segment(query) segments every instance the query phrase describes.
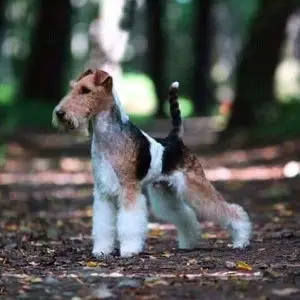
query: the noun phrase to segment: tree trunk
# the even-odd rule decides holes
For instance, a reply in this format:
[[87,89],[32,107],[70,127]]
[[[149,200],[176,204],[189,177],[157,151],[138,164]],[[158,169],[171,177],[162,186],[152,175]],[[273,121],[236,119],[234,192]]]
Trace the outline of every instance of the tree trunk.
[[153,81],[155,86],[158,103],[158,107],[156,113],[156,117],[162,117],[165,115],[164,110],[164,101],[166,94],[166,87],[164,83],[164,40],[162,28],[162,17],[164,13],[165,1],[155,0],[146,0],[147,9],[148,39],[148,73]]
[[233,134],[237,129],[247,129],[252,128],[267,121],[272,109],[276,106],[273,86],[274,80],[274,73],[279,61],[281,52],[281,48],[285,35],[285,27],[287,20],[290,15],[299,4],[300,0],[261,0],[259,9],[249,31],[248,40],[241,53],[241,58],[237,68],[236,95],[230,119],[226,130],[221,138],[227,138]]
[[21,97],[28,99],[40,99],[57,102],[64,93],[63,88],[64,67],[68,59],[70,44],[71,14],[71,5],[69,0],[44,0],[39,2],[39,7],[36,25],[32,35],[31,50],[27,63],[21,88]]
[[121,63],[125,53],[129,38],[129,32],[133,25],[137,8],[137,4],[136,0],[103,0],[99,2],[99,18],[93,21],[90,26],[90,37],[92,45],[90,56],[90,59],[86,67],[103,69],[113,75],[115,87],[122,100],[122,90],[117,87],[121,79],[122,73]]
[[6,0],[0,0],[0,42],[2,45],[4,34],[5,17],[5,12]]
[[211,86],[210,77],[210,64],[211,42],[210,44],[212,34],[211,29],[211,16],[212,0],[199,0],[194,2],[195,9],[194,24],[194,54],[195,60],[194,83],[194,92],[193,98],[194,110],[195,114],[200,115],[204,115],[208,113],[208,109],[213,104],[210,90]]

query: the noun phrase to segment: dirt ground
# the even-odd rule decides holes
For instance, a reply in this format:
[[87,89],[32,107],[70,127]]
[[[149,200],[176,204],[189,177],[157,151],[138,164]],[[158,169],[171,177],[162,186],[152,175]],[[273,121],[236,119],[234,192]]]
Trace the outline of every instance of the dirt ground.
[[202,156],[203,163],[209,177],[228,200],[241,204],[247,209],[253,222],[254,232],[250,247],[244,250],[231,250],[228,234],[209,222],[202,223],[202,238],[197,249],[190,251],[180,251],[176,249],[176,232],[172,226],[150,218],[148,238],[144,252],[135,258],[123,259],[116,255],[104,260],[97,260],[91,254],[91,181],[87,147],[81,144],[71,145],[67,139],[58,140],[53,136],[36,136],[10,140],[7,145],[8,156],[0,174],[0,299],[142,299],[146,300],[161,299],[300,299],[300,190],[299,177],[287,178],[284,166],[292,160],[299,160],[299,142],[293,141],[288,143],[245,151],[230,151]]

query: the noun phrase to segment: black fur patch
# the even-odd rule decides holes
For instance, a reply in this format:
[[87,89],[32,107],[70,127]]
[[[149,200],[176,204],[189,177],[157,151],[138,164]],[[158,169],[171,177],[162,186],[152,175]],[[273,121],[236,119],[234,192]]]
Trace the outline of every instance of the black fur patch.
[[163,153],[162,166],[162,172],[163,174],[167,174],[170,172],[183,165],[184,146],[183,141],[177,138],[167,138],[165,139],[156,139],[156,141],[163,145],[165,148]]
[[130,131],[132,135],[133,133],[133,139],[135,140],[137,147],[137,152],[138,152],[137,156],[136,177],[139,181],[143,179],[147,174],[150,167],[151,161],[150,143],[148,140],[137,127],[132,124],[131,125]]

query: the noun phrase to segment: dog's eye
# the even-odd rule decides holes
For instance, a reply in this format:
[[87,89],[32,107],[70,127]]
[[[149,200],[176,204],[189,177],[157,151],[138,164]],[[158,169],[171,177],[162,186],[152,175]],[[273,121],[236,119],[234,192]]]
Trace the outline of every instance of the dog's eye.
[[82,87],[81,90],[81,94],[87,94],[91,92],[91,90],[86,87]]

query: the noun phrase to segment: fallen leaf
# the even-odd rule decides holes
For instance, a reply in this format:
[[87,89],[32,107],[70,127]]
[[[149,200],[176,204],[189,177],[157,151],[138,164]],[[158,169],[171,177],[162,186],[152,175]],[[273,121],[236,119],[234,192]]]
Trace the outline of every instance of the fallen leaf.
[[201,239],[212,239],[217,238],[217,235],[212,233],[204,233],[202,234],[201,235]]
[[151,229],[148,233],[148,238],[158,238],[163,236],[164,234],[163,230],[162,230],[158,228],[156,229]]
[[273,289],[272,292],[274,295],[281,296],[287,296],[298,293],[300,292],[300,289],[296,288],[287,288],[283,289]]
[[43,282],[43,279],[39,277],[29,276],[30,277],[26,277],[25,280],[26,282],[31,283],[39,283]]
[[236,264],[235,268],[239,270],[252,271],[252,267],[250,266],[246,263],[242,261],[238,261]]
[[5,230],[10,231],[16,231],[18,228],[19,227],[15,224],[8,224],[5,226]]
[[90,261],[88,262],[87,263],[87,267],[97,267],[98,265],[98,263],[96,262]]
[[250,266],[246,263],[242,261],[233,262],[231,261],[226,261],[225,264],[227,268],[231,269],[235,269],[245,271],[252,271],[252,267]]
[[168,252],[164,252],[160,255],[167,258],[168,258],[174,255]]

